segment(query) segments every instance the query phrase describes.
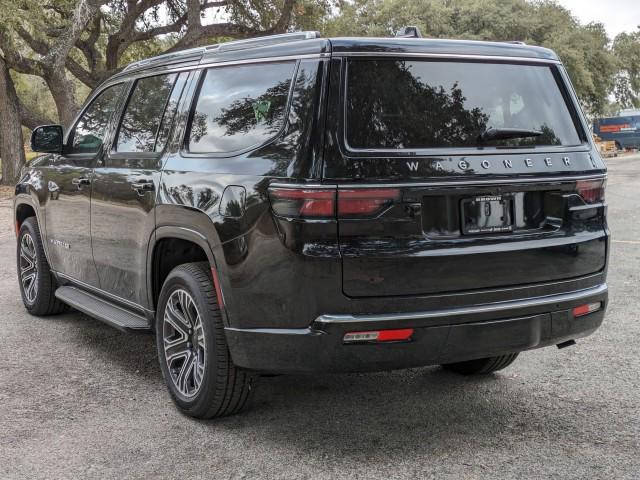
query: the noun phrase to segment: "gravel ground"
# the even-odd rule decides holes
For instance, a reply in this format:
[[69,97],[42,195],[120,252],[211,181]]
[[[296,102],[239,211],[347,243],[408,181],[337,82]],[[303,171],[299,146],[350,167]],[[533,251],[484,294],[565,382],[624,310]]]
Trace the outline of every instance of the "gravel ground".
[[3,360],[0,377],[0,478],[315,478],[563,478],[640,479],[640,323],[637,316],[640,257],[640,156],[610,159],[610,180],[607,194],[613,239],[609,277],[611,304],[603,328],[568,350],[549,348],[525,353],[509,368],[491,377],[468,379],[449,374],[436,367],[375,374],[324,376],[285,376],[260,379],[246,414],[205,423],[182,416],[172,405],[161,378],[151,335],[126,335],[76,312],[48,318],[29,317],[21,305],[14,264],[15,240],[12,231],[10,202],[0,200],[0,320]]

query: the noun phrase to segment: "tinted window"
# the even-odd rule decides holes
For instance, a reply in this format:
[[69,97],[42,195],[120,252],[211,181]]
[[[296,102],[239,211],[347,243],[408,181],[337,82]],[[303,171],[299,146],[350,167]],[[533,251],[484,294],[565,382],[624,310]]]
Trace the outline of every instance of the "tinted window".
[[137,81],[128,102],[119,130],[116,150],[120,152],[153,152],[162,118],[176,78],[177,74],[171,74],[143,78]]
[[118,99],[123,90],[123,84],[118,84],[106,89],[98,95],[86,109],[75,126],[69,153],[97,153],[103,142],[107,127],[112,114],[115,109]]
[[164,113],[162,119],[157,136],[156,143],[154,151],[159,152],[163,150],[168,140],[172,125],[177,109],[180,98],[185,85],[188,74],[184,72],[179,75],[170,96]]
[[[565,145],[581,144],[580,139],[551,67],[526,65],[397,60],[351,60],[348,67],[347,104],[347,142],[353,148],[428,148],[451,147]],[[489,127],[535,130],[543,133],[536,137],[482,141],[478,137]]]
[[263,143],[278,133],[283,126],[288,96],[292,77],[294,72],[295,62],[287,62],[213,68],[206,72],[192,117],[189,138],[189,151],[194,152],[233,152]]

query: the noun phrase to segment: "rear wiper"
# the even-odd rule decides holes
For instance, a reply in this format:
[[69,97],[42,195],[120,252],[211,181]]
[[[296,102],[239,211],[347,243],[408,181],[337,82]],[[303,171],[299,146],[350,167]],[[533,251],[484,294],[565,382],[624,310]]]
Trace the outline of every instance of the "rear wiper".
[[483,133],[479,135],[478,139],[481,141],[495,140],[515,138],[536,137],[542,135],[541,131],[527,129],[507,128],[502,128],[488,127]]

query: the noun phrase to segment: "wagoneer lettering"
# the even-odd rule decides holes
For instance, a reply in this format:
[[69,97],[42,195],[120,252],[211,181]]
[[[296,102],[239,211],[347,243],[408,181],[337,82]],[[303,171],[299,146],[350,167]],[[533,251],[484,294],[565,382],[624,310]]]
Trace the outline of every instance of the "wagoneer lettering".
[[562,64],[551,50],[519,44],[406,38],[321,38],[314,32],[302,32],[206,47],[159,57],[132,64],[97,88],[63,136],[61,126],[41,126],[34,131],[31,146],[42,154],[27,165],[16,188],[15,217],[18,228],[18,271],[24,307],[36,316],[57,313],[70,306],[125,331],[149,331],[155,334],[161,371],[174,402],[187,414],[204,419],[237,412],[245,405],[257,373],[365,372],[437,364],[463,374],[489,373],[507,367],[522,351],[559,344],[565,345],[598,329],[607,305],[606,271],[609,243],[604,196],[607,171],[594,145]]

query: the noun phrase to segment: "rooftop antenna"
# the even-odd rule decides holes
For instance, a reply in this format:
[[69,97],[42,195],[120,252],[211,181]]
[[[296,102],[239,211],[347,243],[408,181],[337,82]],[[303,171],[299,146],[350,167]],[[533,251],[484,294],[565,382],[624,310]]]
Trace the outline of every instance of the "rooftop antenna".
[[405,38],[422,38],[422,34],[417,26],[406,26],[397,31],[394,37]]

